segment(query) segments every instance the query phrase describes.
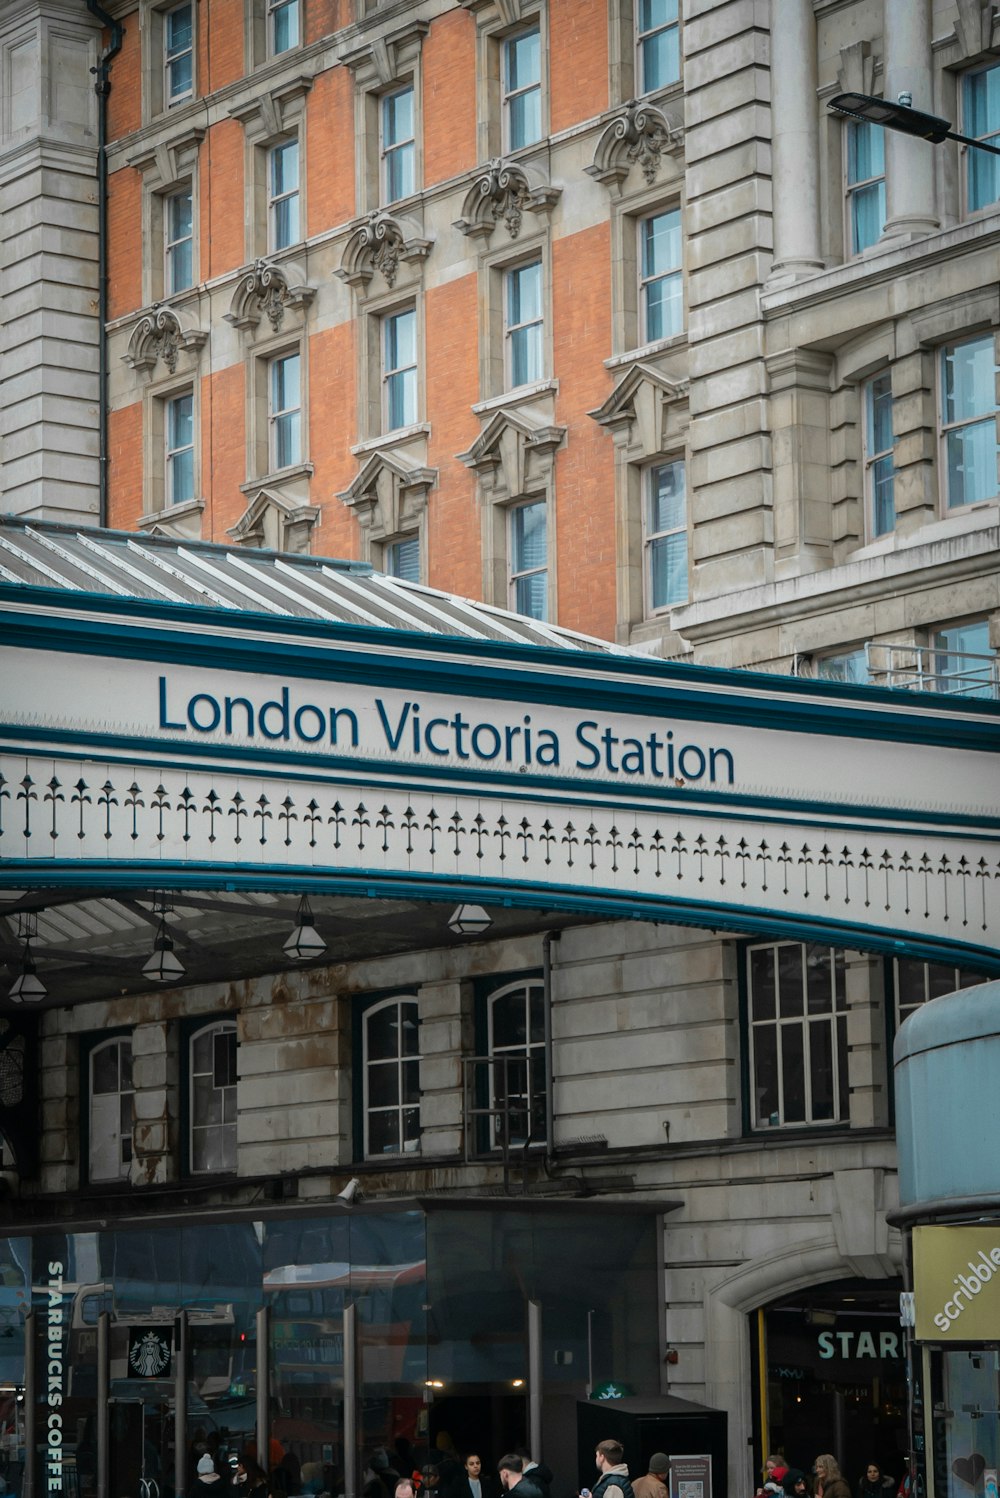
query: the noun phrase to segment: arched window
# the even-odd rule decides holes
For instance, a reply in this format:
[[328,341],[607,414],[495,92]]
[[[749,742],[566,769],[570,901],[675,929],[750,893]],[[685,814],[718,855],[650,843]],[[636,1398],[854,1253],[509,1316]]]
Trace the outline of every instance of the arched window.
[[133,1100],[132,1063],[132,1042],[130,1037],[115,1037],[95,1046],[89,1053],[89,1178],[91,1182],[127,1181],[132,1157]]
[[190,1104],[189,1159],[191,1173],[236,1171],[237,1071],[237,1045],[236,1024],[230,1020],[207,1025],[192,1035],[189,1044]]
[[493,1145],[501,1145],[506,1127],[508,1142],[513,1145],[542,1144],[546,1142],[546,1090],[544,986],[541,980],[520,980],[496,990],[488,999],[488,1032],[491,1084],[491,1107],[496,1111],[493,1121]]
[[382,1000],[364,1013],[364,1125],[366,1157],[417,1152],[420,1141],[419,1039],[417,1000],[410,995]]

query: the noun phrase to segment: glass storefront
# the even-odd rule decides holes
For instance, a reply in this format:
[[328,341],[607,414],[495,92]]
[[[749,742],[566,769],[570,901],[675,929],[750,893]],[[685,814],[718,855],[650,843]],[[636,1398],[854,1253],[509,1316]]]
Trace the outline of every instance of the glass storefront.
[[905,1469],[907,1446],[907,1409],[905,1343],[899,1319],[899,1282],[883,1281],[874,1290],[870,1281],[840,1281],[811,1288],[772,1304],[762,1313],[766,1373],[765,1430],[757,1430],[761,1461],[770,1452],[782,1453],[791,1466],[808,1472],[820,1453],[834,1453],[851,1488],[855,1489],[870,1461],[895,1479],[893,1493]]
[[935,1498],[966,1498],[989,1491],[984,1485],[987,1473],[994,1473],[994,1491],[1000,1462],[1000,1350],[986,1346],[930,1349],[930,1464]]
[[[640,1393],[658,1389],[658,1280],[654,1213],[480,1210],[457,1206],[439,1211],[406,1206],[229,1222],[196,1220],[156,1228],[44,1234],[0,1242],[0,1474],[16,1494],[26,1461],[24,1312],[34,1309],[36,1490],[97,1498],[99,1394],[107,1379],[110,1491],[140,1498],[178,1498],[178,1482],[189,1488],[199,1456],[208,1451],[221,1467],[236,1452],[256,1452],[259,1325],[267,1328],[269,1444],[265,1462],[274,1496],[341,1492],[344,1467],[344,1310],[353,1305],[357,1332],[358,1447],[363,1463],[382,1448],[395,1470],[409,1471],[448,1450],[476,1447],[488,1461],[527,1439],[528,1301],[541,1303],[543,1399],[582,1398],[589,1376],[622,1378]],[[101,1368],[101,1313],[107,1312],[107,1364]]]

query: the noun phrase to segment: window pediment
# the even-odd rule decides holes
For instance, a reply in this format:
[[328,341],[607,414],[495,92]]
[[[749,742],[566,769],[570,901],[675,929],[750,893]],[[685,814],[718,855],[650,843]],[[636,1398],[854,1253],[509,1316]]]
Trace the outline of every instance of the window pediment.
[[566,428],[549,421],[527,408],[517,411],[505,408],[493,415],[469,450],[456,456],[476,472],[484,488],[490,490],[493,500],[511,499],[544,487],[553,477],[554,455],[565,439]]
[[273,332],[280,331],[287,310],[302,311],[314,297],[316,288],[307,283],[300,267],[294,261],[284,261],[279,264],[263,258],[256,261],[252,269],[239,280],[231,302],[229,312],[223,315],[225,320],[241,331],[254,329],[265,316]]
[[586,168],[587,173],[606,186],[621,191],[633,165],[638,163],[647,183],[652,185],[658,175],[664,156],[678,154],[683,147],[684,132],[682,124],[657,107],[631,100],[609,123],[599,138],[592,165]]
[[587,414],[612,433],[616,440],[637,445],[644,454],[652,455],[674,445],[682,438],[687,426],[688,382],[674,380],[648,365],[639,363],[633,366],[602,405]]
[[151,374],[159,360],[171,374],[175,373],[181,352],[197,352],[207,340],[208,332],[195,324],[188,310],[155,305],[140,318],[133,329],[126,354],[122,356],[125,363],[138,372]]
[[240,545],[296,553],[308,553],[312,530],[320,518],[320,508],[284,494],[275,487],[261,486],[250,493],[247,507],[240,519],[226,532]]
[[375,210],[350,235],[344,247],[340,266],[334,273],[355,290],[364,291],[377,269],[390,289],[394,286],[401,264],[421,262],[429,254],[433,241],[423,236],[422,227],[405,215],[396,216],[384,210]]
[[155,146],[128,158],[127,164],[141,173],[147,187],[154,190],[161,190],[190,177],[196,163],[200,144],[205,137],[206,131],[203,127],[189,127],[180,134],[171,138],[158,141]]
[[496,158],[488,163],[487,167],[476,179],[463,200],[462,215],[454,224],[461,232],[471,238],[488,238],[497,224],[502,220],[512,240],[518,237],[526,211],[539,215],[548,214],[560,196],[562,190],[541,179],[533,165]]
[[958,16],[955,27],[955,32],[963,58],[971,58],[1000,47],[1000,12],[991,0],[957,0]]
[[413,67],[423,41],[429,30],[429,21],[415,20],[385,35],[373,38],[343,55],[342,60],[353,71],[358,82],[363,87],[387,88]]
[[275,138],[290,130],[301,115],[306,95],[313,85],[313,77],[302,73],[269,91],[261,92],[229,109],[230,115],[241,122],[249,139],[261,142]]
[[337,496],[346,506],[354,511],[362,527],[375,541],[416,529],[426,509],[430,490],[437,485],[438,470],[412,461],[401,452],[375,452],[363,466],[351,485]]

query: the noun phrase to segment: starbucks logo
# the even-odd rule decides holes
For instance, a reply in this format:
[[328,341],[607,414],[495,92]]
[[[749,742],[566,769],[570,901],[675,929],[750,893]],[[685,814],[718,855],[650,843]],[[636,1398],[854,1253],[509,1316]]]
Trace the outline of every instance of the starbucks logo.
[[132,1337],[129,1349],[129,1365],[139,1377],[152,1378],[160,1376],[169,1369],[172,1351],[170,1341],[159,1331],[151,1329]]

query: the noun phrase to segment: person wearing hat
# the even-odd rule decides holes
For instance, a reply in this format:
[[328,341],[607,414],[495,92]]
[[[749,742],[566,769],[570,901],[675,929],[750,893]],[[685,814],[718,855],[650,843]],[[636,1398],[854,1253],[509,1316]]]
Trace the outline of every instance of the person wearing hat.
[[206,1451],[199,1459],[197,1464],[196,1475],[191,1487],[189,1498],[207,1498],[208,1494],[219,1494],[225,1485],[216,1469],[213,1457]]
[[649,1459],[647,1474],[632,1481],[632,1487],[635,1498],[666,1498],[669,1468],[669,1457],[661,1452],[656,1452]]

